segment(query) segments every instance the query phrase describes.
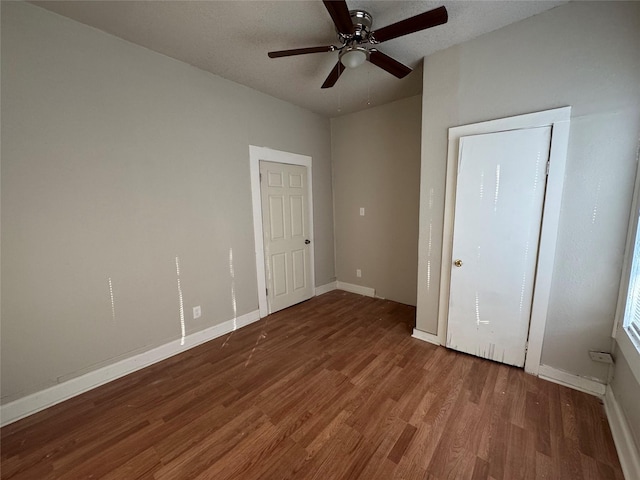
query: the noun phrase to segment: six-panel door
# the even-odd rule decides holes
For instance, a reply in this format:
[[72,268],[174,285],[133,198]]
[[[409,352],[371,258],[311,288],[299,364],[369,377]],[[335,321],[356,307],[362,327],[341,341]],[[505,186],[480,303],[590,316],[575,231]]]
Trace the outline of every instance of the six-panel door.
[[274,312],[308,299],[313,296],[310,262],[308,191],[306,166],[260,161],[261,189],[266,278],[267,282],[269,313]]

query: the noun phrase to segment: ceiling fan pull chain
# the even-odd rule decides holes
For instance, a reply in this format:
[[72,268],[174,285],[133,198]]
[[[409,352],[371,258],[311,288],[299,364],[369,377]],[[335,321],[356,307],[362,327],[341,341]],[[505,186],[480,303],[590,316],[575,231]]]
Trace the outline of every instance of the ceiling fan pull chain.
[[371,69],[368,65],[367,70],[367,105],[369,106],[371,105],[370,92],[371,83],[370,79]]

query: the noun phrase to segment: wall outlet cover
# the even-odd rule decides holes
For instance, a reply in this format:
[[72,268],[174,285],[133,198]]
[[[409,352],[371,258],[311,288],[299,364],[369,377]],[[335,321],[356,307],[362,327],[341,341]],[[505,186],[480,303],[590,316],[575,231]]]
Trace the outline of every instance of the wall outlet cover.
[[614,362],[612,357],[609,353],[605,352],[595,351],[589,351],[589,354],[592,360],[596,362],[604,363],[609,364],[613,364]]
[[193,318],[196,319],[200,318],[202,314],[201,307],[202,306],[197,306],[193,307]]

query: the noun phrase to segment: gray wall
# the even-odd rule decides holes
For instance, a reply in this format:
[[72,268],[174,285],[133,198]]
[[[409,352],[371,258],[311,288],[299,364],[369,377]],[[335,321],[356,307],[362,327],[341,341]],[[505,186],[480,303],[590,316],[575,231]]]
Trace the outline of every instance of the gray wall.
[[640,2],[573,2],[427,57],[424,66],[420,231],[417,329],[436,334],[441,257],[447,137],[449,127],[570,105],[572,109],[570,140],[551,298],[542,355],[542,363],[577,375],[606,381],[607,367],[590,361],[588,350],[609,350],[618,291],[635,170],[635,153],[640,127]]
[[[416,296],[420,163],[421,119],[421,96],[416,96],[331,120],[335,210],[336,272],[339,281],[374,288],[377,296],[412,305],[416,305]],[[356,277],[356,269],[362,269],[362,278]],[[359,209],[365,207],[365,216],[360,216]]]
[[[22,2],[2,2],[2,358],[2,401],[7,402],[181,336],[175,257],[179,257],[187,334],[234,318],[229,262],[232,251],[238,316],[258,309],[249,172],[249,144],[253,144],[313,156],[316,286],[335,280],[329,120],[325,118]],[[203,318],[192,321],[191,307],[202,305]],[[114,308],[112,312],[109,278],[112,283]]]

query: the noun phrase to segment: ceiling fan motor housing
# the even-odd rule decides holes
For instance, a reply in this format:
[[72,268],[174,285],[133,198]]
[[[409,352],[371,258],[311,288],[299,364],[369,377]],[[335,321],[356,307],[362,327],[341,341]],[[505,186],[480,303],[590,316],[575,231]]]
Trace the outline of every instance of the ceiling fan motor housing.
[[355,43],[360,44],[368,41],[373,21],[372,15],[364,10],[352,10],[349,12],[353,25],[353,33],[346,35],[338,32],[341,39],[345,44],[351,44]]

